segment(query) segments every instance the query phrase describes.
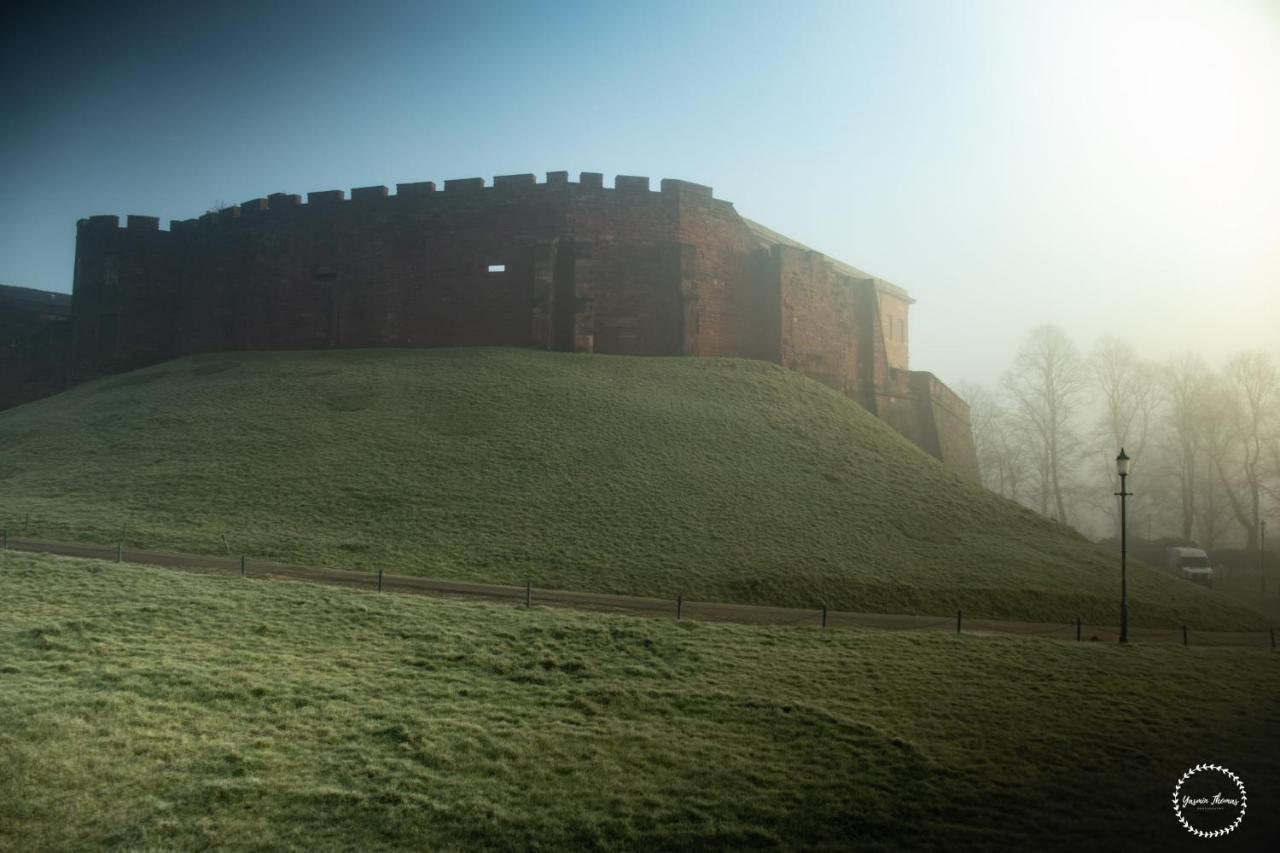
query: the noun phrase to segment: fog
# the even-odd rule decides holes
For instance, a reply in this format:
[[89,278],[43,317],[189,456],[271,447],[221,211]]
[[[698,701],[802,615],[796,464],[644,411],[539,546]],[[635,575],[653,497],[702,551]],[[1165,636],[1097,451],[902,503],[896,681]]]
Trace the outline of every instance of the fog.
[[1012,120],[1004,130],[987,138],[1003,167],[951,162],[966,202],[958,205],[950,192],[940,193],[945,214],[929,214],[930,243],[949,227],[949,259],[940,262],[928,248],[929,269],[911,270],[909,285],[920,299],[912,359],[923,369],[939,369],[946,379],[996,382],[1023,336],[1035,325],[1052,321],[1087,349],[1106,332],[1123,338],[1149,358],[1161,360],[1191,348],[1219,367],[1239,348],[1280,349],[1280,160],[1272,156],[1280,137],[1280,6],[1242,3],[1115,3],[1059,6],[1022,17],[1004,46],[1019,59],[992,75],[994,99]]
[[1266,350],[1240,350],[1216,370],[1193,349],[1157,362],[1116,336],[1105,336],[1086,350],[1056,326],[1044,325],[1031,330],[997,384],[960,383],[957,390],[970,401],[974,443],[985,486],[1099,540],[1119,536],[1117,456],[1127,456],[1131,533],[1146,540],[1169,539],[1210,549],[1241,548],[1254,553],[1264,545],[1264,524],[1280,527],[1280,365]]

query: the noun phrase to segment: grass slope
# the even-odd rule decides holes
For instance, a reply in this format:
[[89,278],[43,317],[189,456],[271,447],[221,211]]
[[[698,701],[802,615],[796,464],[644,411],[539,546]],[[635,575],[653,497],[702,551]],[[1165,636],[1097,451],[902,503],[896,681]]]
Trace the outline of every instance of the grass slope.
[[[0,517],[12,530],[29,511],[37,535],[221,553],[225,534],[233,554],[434,576],[522,583],[529,576],[538,586],[698,599],[889,612],[953,613],[1052,621],[1115,621],[1118,567],[1075,533],[963,481],[848,399],[779,367],[753,361],[573,356],[515,350],[365,351],[214,355],[184,359],[88,384],[56,397],[0,413]],[[1203,628],[1263,627],[1263,618],[1228,598],[1139,567],[1130,578],[1135,623]]]
[[1252,805],[1227,849],[1262,849],[1280,828],[1270,803],[1280,791],[1280,672],[1268,651],[1138,647],[1025,639],[751,628],[495,607],[16,554],[0,554],[0,850],[294,849],[298,850],[839,849],[1172,850],[1205,846],[1177,825],[1168,802],[1177,777],[1195,763],[1218,761],[1242,776]]

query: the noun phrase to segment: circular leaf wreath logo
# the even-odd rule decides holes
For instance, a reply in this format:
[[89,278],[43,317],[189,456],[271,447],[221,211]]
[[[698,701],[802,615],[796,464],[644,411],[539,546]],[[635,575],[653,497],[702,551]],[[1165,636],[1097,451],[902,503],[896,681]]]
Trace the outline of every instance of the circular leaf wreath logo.
[[1244,785],[1238,776],[1226,768],[1215,764],[1198,764],[1184,773],[1177,783],[1173,795],[1173,809],[1182,826],[1194,835],[1205,838],[1213,838],[1227,834],[1240,825],[1246,811],[1247,797]]

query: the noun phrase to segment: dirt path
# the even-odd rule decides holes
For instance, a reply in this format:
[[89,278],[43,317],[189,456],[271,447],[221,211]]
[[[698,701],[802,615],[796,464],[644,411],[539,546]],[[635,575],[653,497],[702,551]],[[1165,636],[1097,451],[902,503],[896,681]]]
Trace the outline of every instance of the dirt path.
[[[759,625],[822,627],[824,615],[820,610],[661,599],[583,592],[555,590],[385,574],[381,576],[366,572],[286,564],[248,559],[242,567],[245,577],[293,580],[391,592],[547,606],[647,617]],[[927,616],[827,611],[824,622],[827,628],[934,631],[1011,634],[1069,640],[1117,641],[1118,628],[1109,626],[1077,625],[962,618],[957,627],[957,616]],[[14,550],[93,559],[130,562],[219,575],[239,575],[242,570],[241,559],[125,548],[9,537],[6,546]],[[1268,631],[1240,632],[1190,631],[1184,640],[1191,645],[1227,645],[1274,649],[1274,635]],[[1131,640],[1147,644],[1183,644],[1184,636],[1181,627],[1173,629],[1130,628]]]

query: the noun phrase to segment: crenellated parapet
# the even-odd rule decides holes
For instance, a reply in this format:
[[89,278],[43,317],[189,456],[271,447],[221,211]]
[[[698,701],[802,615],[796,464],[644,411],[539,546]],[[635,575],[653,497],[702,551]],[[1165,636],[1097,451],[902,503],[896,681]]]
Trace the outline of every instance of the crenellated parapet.
[[[733,210],[732,203],[714,198],[711,187],[676,179],[662,179],[657,190],[651,189],[651,179],[643,176],[617,175],[611,188],[605,186],[603,173],[581,172],[578,181],[570,181],[566,170],[545,173],[545,180],[539,183],[533,173],[494,176],[489,183],[483,178],[448,179],[439,184],[433,181],[396,183],[394,193],[385,185],[357,187],[349,190],[322,190],[299,194],[277,193],[209,211],[196,218],[170,221],[167,231],[173,233],[190,233],[193,229],[249,221],[269,221],[271,216],[285,216],[322,211],[327,213],[356,206],[385,204],[390,211],[406,205],[434,204],[443,206],[487,197],[500,198],[540,193],[649,200],[674,199],[714,203],[718,212],[727,213]],[[128,215],[123,226],[117,215],[96,215],[79,221],[80,229],[98,233],[111,230],[161,231],[159,217]]]

